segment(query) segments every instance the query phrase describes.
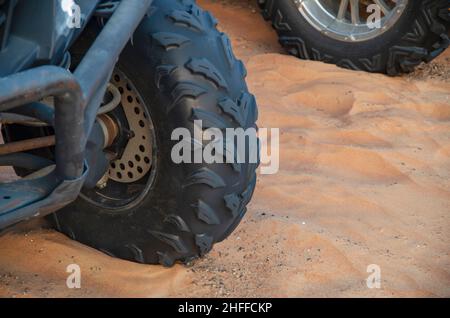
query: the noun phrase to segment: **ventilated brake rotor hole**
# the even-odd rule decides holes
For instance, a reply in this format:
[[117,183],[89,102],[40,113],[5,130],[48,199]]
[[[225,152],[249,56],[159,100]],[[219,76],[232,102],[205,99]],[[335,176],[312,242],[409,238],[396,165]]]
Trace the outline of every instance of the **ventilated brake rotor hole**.
[[122,174],[120,172],[116,172],[118,173],[116,174],[119,179],[122,179]]
[[133,173],[132,172],[128,172],[127,174],[129,178],[133,178]]
[[112,164],[111,162],[111,166],[114,170],[116,168],[116,164],[113,162]]
[[139,149],[141,152],[145,152],[145,148],[142,144],[141,146],[140,144]]
[[135,114],[139,115],[140,113],[140,109],[137,107],[135,107],[134,110]]
[[128,96],[127,99],[128,102],[131,103],[133,102],[133,97],[132,96]]
[[116,82],[120,82],[120,76],[119,75],[115,75],[114,78],[114,79]]
[[145,124],[143,120],[140,120],[139,123],[140,127],[144,128],[145,126]]
[[118,87],[119,92],[122,94],[124,93],[124,91],[123,87]]
[[132,91],[132,88],[131,87],[127,82],[126,87],[128,91]]
[[135,157],[136,161],[140,162],[141,161],[141,157],[139,155],[135,155]]
[[120,169],[123,170],[125,170],[125,166],[122,162],[120,165]]
[[131,161],[129,161],[128,164],[130,168],[133,168],[134,167],[134,163]]
[[149,162],[150,164],[150,159],[147,157],[145,157],[144,160],[144,162],[148,164]]
[[140,167],[137,167],[137,171],[140,173],[144,172],[142,171],[144,170]]

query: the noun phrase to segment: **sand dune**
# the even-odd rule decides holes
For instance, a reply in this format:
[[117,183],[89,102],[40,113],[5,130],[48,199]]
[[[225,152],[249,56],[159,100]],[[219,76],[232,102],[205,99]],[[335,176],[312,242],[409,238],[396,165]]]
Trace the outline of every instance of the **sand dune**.
[[[125,296],[229,296],[240,297],[381,296],[450,296],[450,83],[439,79],[406,77],[396,78],[341,69],[331,65],[301,60],[282,54],[273,31],[245,1],[233,1],[233,5],[207,0],[201,0],[201,4],[213,11],[219,20],[222,29],[230,34],[238,56],[247,63],[249,87],[256,96],[260,111],[259,127],[280,128],[280,170],[278,174],[259,176],[257,188],[246,218],[229,239],[217,245],[208,256],[189,267],[179,265],[169,269],[135,264],[115,259],[80,244],[54,231],[33,226],[13,231],[0,238],[0,296],[70,296],[74,297]],[[82,287],[79,291],[66,289],[66,266],[71,262],[82,266]],[[370,289],[366,287],[367,267],[372,263],[381,267],[381,289]],[[450,55],[448,51],[437,62],[449,66]]]

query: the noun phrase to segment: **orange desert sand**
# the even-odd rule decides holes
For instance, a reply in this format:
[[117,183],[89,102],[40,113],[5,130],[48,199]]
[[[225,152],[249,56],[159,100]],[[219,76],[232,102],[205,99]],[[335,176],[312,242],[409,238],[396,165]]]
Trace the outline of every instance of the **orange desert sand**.
[[[257,188],[246,217],[229,239],[217,245],[207,257],[197,261],[190,267],[179,265],[169,269],[132,263],[113,258],[69,239],[63,235],[39,225],[29,225],[9,232],[0,238],[0,297],[100,297],[107,296],[128,297],[219,296],[242,297],[380,296],[450,296],[450,85],[448,75],[450,55],[448,51],[435,62],[444,68],[444,78],[409,76],[397,78],[351,71],[316,62],[304,61],[285,55],[277,43],[276,35],[249,1],[218,1],[204,0],[199,3],[214,13],[219,20],[221,29],[230,34],[237,54],[247,65],[249,87],[258,100],[260,113],[259,127],[280,127],[280,170],[278,174],[259,176]],[[66,287],[66,266],[73,263],[80,264],[82,271],[82,289],[72,291]],[[370,289],[366,286],[367,266],[375,263],[381,267],[381,289]]]

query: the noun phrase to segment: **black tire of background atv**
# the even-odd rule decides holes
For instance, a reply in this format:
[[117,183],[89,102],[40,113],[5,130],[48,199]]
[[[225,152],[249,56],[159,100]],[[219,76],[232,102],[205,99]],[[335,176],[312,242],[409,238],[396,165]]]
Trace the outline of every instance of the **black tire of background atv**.
[[403,15],[394,27],[374,39],[362,42],[350,43],[339,41],[322,34],[306,21],[296,7],[292,0],[258,0],[258,3],[263,10],[263,16],[268,20],[272,21],[272,25],[279,35],[280,43],[291,54],[300,58],[322,61],[350,69],[384,73],[391,75],[395,75],[412,72],[416,66],[423,62],[428,62],[432,60],[445,50],[449,44],[448,32],[450,23],[448,7],[448,0],[411,0]]
[[233,54],[228,37],[216,30],[216,21],[209,13],[202,10],[192,1],[168,0],[155,0],[149,13],[133,36],[133,40],[121,54],[118,67],[132,81],[148,106],[155,128],[158,147],[158,166],[156,178],[149,194],[137,208],[120,212],[101,209],[80,198],[72,204],[52,215],[53,223],[58,230],[79,241],[113,256],[133,261],[170,266],[177,261],[188,262],[208,252],[214,243],[222,240],[232,232],[245,213],[256,183],[256,169],[259,164],[173,164],[170,155],[172,146],[171,135],[174,128],[185,127],[193,132],[193,119],[202,119],[204,127],[235,128],[256,128],[257,110],[254,97],[248,92],[244,79],[246,75],[245,67]]

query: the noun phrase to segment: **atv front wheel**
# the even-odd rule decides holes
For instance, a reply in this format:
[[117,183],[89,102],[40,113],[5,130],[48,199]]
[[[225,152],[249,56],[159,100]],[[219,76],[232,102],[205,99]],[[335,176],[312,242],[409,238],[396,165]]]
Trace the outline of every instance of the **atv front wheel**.
[[303,59],[309,59],[332,63],[345,68],[384,73],[391,75],[410,72],[422,62],[429,62],[445,50],[449,44],[449,12],[448,0],[275,0],[258,0],[265,18],[270,20],[280,37],[280,42],[289,53]]
[[216,123],[224,132],[226,128],[256,128],[257,111],[254,97],[248,91],[244,79],[246,72],[242,63],[235,58],[226,35],[217,31],[215,19],[208,13],[199,8],[193,1],[155,0],[148,14],[121,55],[111,82],[122,93],[121,105],[108,115],[132,133],[124,144],[119,136],[110,147],[124,147],[121,156],[112,162],[108,174],[95,189],[84,189],[76,202],[53,214],[53,222],[58,230],[77,240],[117,257],[142,263],[159,263],[169,267],[177,261],[187,262],[208,252],[215,242],[221,241],[231,233],[243,216],[255,188],[257,163],[247,163],[236,165],[224,163],[191,163],[175,164],[171,157],[171,149],[176,142],[171,140],[171,135],[175,128],[186,128],[193,134],[195,120],[202,120],[205,127]]

